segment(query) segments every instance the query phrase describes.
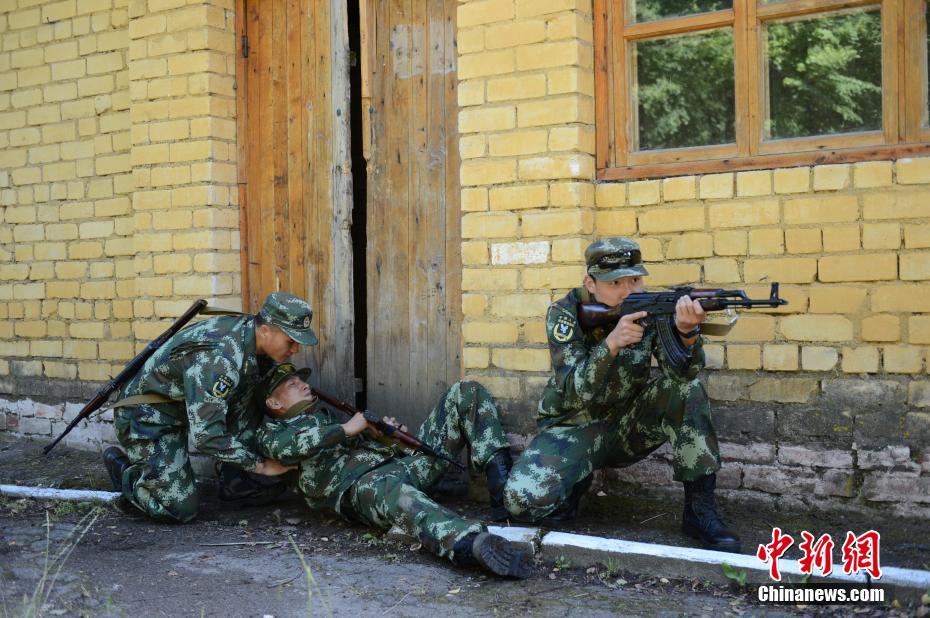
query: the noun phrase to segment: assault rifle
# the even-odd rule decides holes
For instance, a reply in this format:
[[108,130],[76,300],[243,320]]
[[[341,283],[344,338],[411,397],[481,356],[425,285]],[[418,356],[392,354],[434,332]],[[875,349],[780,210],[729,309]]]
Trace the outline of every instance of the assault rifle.
[[459,462],[437,451],[414,436],[384,421],[368,410],[361,410],[349,404],[311,387],[311,392],[325,402],[351,416],[357,413],[361,413],[369,424],[386,436],[409,447],[432,457],[444,460],[464,471],[466,467]]
[[[677,335],[674,323],[677,301],[686,294],[693,300],[697,300],[705,311],[720,311],[732,308],[776,307],[786,305],[788,301],[779,297],[779,282],[771,283],[770,296],[766,299],[750,299],[744,291],[676,286],[668,291],[632,293],[627,296],[619,306],[611,307],[598,303],[582,303],[578,305],[577,316],[582,330],[589,332],[600,327],[612,329],[622,316],[645,311],[648,315],[638,322],[647,327],[656,325],[661,343],[675,367],[684,367],[691,357]],[[729,328],[720,331],[714,327],[722,325],[704,324],[701,330],[709,335],[726,334]]]
[[83,407],[60,435],[52,442],[43,448],[44,454],[48,454],[56,444],[60,441],[81,421],[87,418],[107,401],[112,393],[116,391],[140,370],[143,365],[161,346],[207,306],[207,302],[201,299],[193,303],[190,308],[165,331],[149,344],[134,358],[127,365],[116,377],[111,380]]

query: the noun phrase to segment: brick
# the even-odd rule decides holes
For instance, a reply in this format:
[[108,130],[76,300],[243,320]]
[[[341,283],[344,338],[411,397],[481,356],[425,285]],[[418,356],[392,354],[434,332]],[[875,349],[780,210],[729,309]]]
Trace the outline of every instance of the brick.
[[843,371],[847,373],[874,373],[878,371],[879,359],[879,352],[877,348],[872,346],[858,346],[856,347],[844,347],[842,351],[842,361],[841,366]]
[[[746,232],[742,231],[718,231],[714,233],[714,250],[717,255],[746,255],[748,250],[748,237]],[[715,227],[712,222],[712,227]]]
[[514,294],[512,295],[499,295],[494,297],[491,304],[491,314],[506,317],[536,317],[544,315],[550,304],[550,294]]
[[930,316],[908,316],[908,341],[913,344],[930,344]]
[[862,309],[866,298],[866,290],[862,288],[831,286],[818,286],[810,288],[809,293],[810,302],[809,309],[811,313],[835,313],[856,314]]
[[460,177],[462,185],[467,186],[486,184],[495,184],[511,182],[517,179],[515,160],[477,160],[475,161],[464,161],[461,166]]
[[775,170],[773,175],[775,193],[780,194],[800,193],[809,191],[810,185],[810,168],[804,167],[799,168],[793,168],[779,169]]
[[550,42],[526,45],[516,48],[516,65],[518,70],[525,71],[556,67],[577,66],[585,68],[593,67],[593,49],[588,46],[582,46],[575,40],[566,41]]
[[594,207],[595,203],[595,190],[594,185],[584,182],[553,182],[549,184],[549,202],[551,206],[567,207]]
[[575,154],[571,155],[557,155],[519,160],[519,179],[524,180],[554,179],[571,178],[592,179],[594,175],[594,160],[590,155]]
[[530,349],[526,348],[518,349],[496,348],[491,350],[492,364],[497,367],[507,370],[526,371],[548,371],[550,367],[550,358],[548,350],[540,349]]
[[818,278],[823,282],[842,281],[863,281],[892,280],[897,278],[898,274],[897,254],[884,254],[851,255],[843,256],[829,256],[820,258],[818,262]]
[[558,151],[575,150],[584,152],[593,155],[595,154],[595,133],[590,127],[572,126],[567,127],[556,127],[549,130],[548,150],[553,151]]
[[749,398],[754,401],[790,403],[808,403],[816,396],[819,390],[819,382],[815,380],[799,378],[761,378],[749,386]]
[[780,229],[770,229],[755,229],[749,231],[749,255],[759,255],[784,254],[784,232]]
[[636,213],[632,211],[599,211],[595,213],[595,231],[598,236],[615,235],[620,235],[631,236],[635,234],[637,229]]
[[490,210],[513,210],[545,207],[548,203],[548,186],[544,184],[537,184],[533,185],[521,185],[510,187],[495,188],[490,190]]
[[716,258],[704,260],[704,276],[703,281],[706,283],[714,283],[719,284],[740,282],[740,277],[738,267],[736,260],[729,258]]
[[896,161],[895,168],[895,176],[898,184],[923,184],[930,183],[930,158],[905,158]]
[[516,14],[518,18],[522,18],[561,12],[566,11],[578,11],[588,13],[591,11],[591,3],[587,0],[516,0]]
[[789,229],[785,230],[785,245],[788,252],[793,254],[804,253],[818,253],[822,251],[821,229],[812,228],[810,229]]
[[556,266],[545,268],[537,268],[524,270],[522,276],[523,288],[527,290],[542,289],[560,289],[576,287],[580,284],[584,276],[584,270],[582,266]]
[[462,312],[465,317],[475,317],[483,315],[488,305],[488,298],[486,295],[476,294],[462,294]]
[[662,180],[662,194],[663,200],[667,202],[691,199],[697,198],[696,181],[696,177],[692,176],[686,176],[684,177],[670,178]]
[[889,161],[873,161],[869,162],[861,162],[853,165],[853,172],[854,186],[857,188],[867,188],[888,186],[892,184],[892,179],[893,163]]
[[546,38],[546,23],[541,20],[534,20],[495,24],[487,27],[485,31],[485,48],[492,49],[518,46],[541,42]]
[[[614,208],[621,207],[626,205],[626,189],[627,185],[616,183],[603,183],[596,185],[595,196],[595,203],[598,208]],[[927,235],[930,236],[930,231]]]
[[701,176],[699,180],[700,199],[727,198],[731,198],[734,193],[734,173],[722,173],[720,174],[712,174]]
[[579,262],[583,261],[584,252],[588,242],[581,238],[571,238],[567,239],[559,239],[552,241],[552,262]]
[[930,224],[919,224],[915,225],[906,225],[904,228],[904,239],[905,247],[909,249],[918,248],[925,248],[930,247]]
[[762,357],[763,369],[771,371],[794,371],[798,369],[798,347],[795,345],[777,344],[767,344],[763,346],[763,353]]
[[466,4],[460,4],[457,10],[457,25],[459,29],[479,25],[508,20],[514,18],[514,5],[510,2],[501,2],[497,0],[486,0],[482,2],[473,2]]
[[548,98],[542,101],[525,102],[517,104],[517,126],[522,128],[565,124],[578,122],[590,124],[593,120],[593,101],[588,97],[572,95],[558,98]]
[[588,43],[593,43],[593,29],[591,26],[590,16],[579,13],[571,12],[573,13],[559,15],[554,18],[547,21],[546,28],[546,36],[549,40],[566,39],[566,38],[583,40]]
[[463,212],[484,211],[488,209],[488,190],[485,188],[466,188],[461,190],[461,207]]
[[467,369],[483,369],[489,366],[490,359],[489,348],[483,348],[465,347],[462,355],[463,366]]
[[549,248],[549,243],[544,241],[537,242],[496,243],[492,245],[492,263],[496,265],[521,264],[540,264],[548,262]]
[[923,352],[921,348],[910,346],[902,346],[887,346],[883,348],[883,367],[886,372],[893,373],[918,373],[921,371],[923,362]]
[[850,195],[840,195],[838,196],[821,196],[813,198],[800,198],[787,200],[784,205],[784,218],[786,223],[793,224],[831,223],[855,221],[859,216],[858,202],[856,196]]
[[642,234],[649,234],[704,229],[704,208],[700,206],[667,208],[648,211],[639,216],[639,229]]
[[488,146],[490,156],[508,156],[543,153],[547,152],[548,132],[544,130],[519,131],[496,135],[488,136]]
[[818,346],[804,346],[801,350],[801,367],[806,371],[829,371],[835,368],[839,359],[838,351],[834,348]]
[[686,284],[692,284],[700,280],[700,266],[697,264],[650,264],[646,267],[650,274],[649,279],[650,285],[661,286],[666,286]]
[[470,80],[465,82],[461,82],[457,90],[457,100],[460,107],[474,106],[479,105],[485,102],[485,84],[484,80]]
[[469,133],[510,129],[514,127],[516,122],[515,109],[512,105],[503,107],[484,107],[477,109],[466,109],[459,112],[459,133]]
[[548,94],[553,95],[557,94],[574,93],[582,94],[594,97],[594,81],[592,72],[578,69],[573,67],[563,68],[551,69],[547,71],[547,82]]
[[813,189],[816,191],[839,190],[847,188],[851,185],[851,166],[847,164],[840,164],[836,165],[821,165],[813,168]]
[[744,278],[745,282],[768,281],[777,281],[783,283],[808,283],[814,281],[817,274],[817,260],[812,258],[781,258],[779,259],[752,259],[744,261]]
[[474,213],[462,215],[462,238],[477,238],[512,237],[516,235],[518,218],[514,213]]
[[780,330],[783,336],[790,340],[809,341],[847,341],[852,339],[853,335],[852,322],[847,318],[840,316],[816,315],[790,315],[782,318],[780,322]]
[[534,98],[545,96],[547,84],[545,74],[533,74],[514,77],[509,77],[487,80],[487,100],[491,102],[498,101]]
[[908,192],[886,193],[869,193],[863,194],[863,218],[867,220],[876,219],[895,219],[926,218],[930,217],[930,194],[926,191],[919,191],[909,190]]
[[681,259],[701,257],[707,257],[713,255],[713,235],[705,233],[691,233],[673,237],[669,243],[666,255],[668,259]]
[[627,184],[629,205],[636,206],[655,204],[659,203],[661,184],[657,181],[636,181]]
[[750,202],[733,202],[711,205],[708,210],[711,229],[770,225],[779,223],[779,203],[774,200],[762,200]]
[[[459,138],[459,152],[462,159],[471,159],[481,157],[485,155],[485,139],[484,135],[466,135]],[[153,186],[158,184],[155,180],[153,175]],[[174,184],[172,183],[163,183],[166,184]]]
[[861,336],[864,341],[893,342],[900,340],[900,320],[898,316],[885,314],[879,314],[862,319]]
[[593,232],[593,214],[587,210],[578,210],[574,211],[534,213],[523,214],[522,219],[522,232],[524,236],[559,236],[569,234],[587,234]]
[[840,252],[858,250],[860,247],[860,231],[858,225],[851,226],[830,226],[823,228],[822,232],[823,242],[823,248],[825,252]]
[[900,278],[903,280],[921,280],[930,279],[930,252],[920,252],[916,253],[908,253],[900,255]]
[[770,316],[752,315],[742,314],[734,327],[727,336],[727,342],[744,342],[773,341],[775,334],[775,319]]
[[737,195],[741,197],[759,196],[770,195],[772,192],[772,172],[769,170],[759,170],[755,171],[741,172],[736,175],[736,179]]
[[499,268],[489,269],[475,269],[468,268],[463,269],[462,284],[463,291],[476,290],[513,290],[517,289],[517,271],[512,269],[503,269]]
[[462,325],[463,341],[466,343],[493,343],[497,344],[508,343],[514,343],[517,341],[518,333],[516,324],[508,322],[477,322],[467,321]]
[[896,313],[911,312],[930,312],[930,286],[926,285],[905,284],[879,286],[873,289],[871,299],[871,309],[876,312],[892,312]]
[[491,51],[460,56],[458,60],[458,79],[463,80],[513,73],[515,69],[515,56],[512,48],[503,50]]
[[930,382],[920,381],[911,381],[908,386],[908,403],[913,406],[925,408],[930,406]]
[[486,242],[466,242],[461,242],[461,247],[462,263],[466,265],[488,264],[488,246]]

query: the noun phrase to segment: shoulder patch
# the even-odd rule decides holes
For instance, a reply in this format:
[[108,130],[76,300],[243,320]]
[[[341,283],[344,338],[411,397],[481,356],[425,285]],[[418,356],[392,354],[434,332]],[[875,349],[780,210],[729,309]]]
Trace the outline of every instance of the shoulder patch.
[[576,321],[570,317],[563,314],[557,317],[553,325],[552,332],[552,336],[555,341],[562,343],[569,341],[573,337]]
[[228,395],[233,385],[233,381],[226,376],[220,376],[212,387],[212,394],[217,397],[223,399]]

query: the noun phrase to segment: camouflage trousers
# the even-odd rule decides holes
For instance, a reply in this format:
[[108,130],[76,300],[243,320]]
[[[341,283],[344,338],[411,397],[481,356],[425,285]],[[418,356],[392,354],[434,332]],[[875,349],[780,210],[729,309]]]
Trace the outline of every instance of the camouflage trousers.
[[[485,525],[475,520],[467,519],[433,501],[425,492],[440,479],[450,464],[446,461],[423,455],[402,457],[364,474],[343,499],[348,501],[348,514],[363,523],[385,530],[396,525],[406,534],[417,539],[432,553],[452,559],[454,544],[469,533],[485,531]],[[448,389],[421,427],[417,435],[420,440],[454,459],[465,446],[469,447],[471,468],[481,471],[496,451],[510,447],[500,423],[498,410],[491,396],[482,385],[472,382],[458,382]]]
[[585,480],[595,470],[607,467],[625,467],[642,459],[666,442],[670,442],[674,475],[677,481],[690,481],[715,472],[720,466],[718,445],[708,400],[703,385],[697,380],[685,382],[660,377],[652,379],[628,408],[616,411],[606,417],[575,426],[557,426],[546,429],[534,439],[514,465],[504,491],[505,506],[516,520],[536,521],[550,514],[566,504],[575,485]]
[[198,501],[195,480],[188,453],[188,430],[186,426],[178,425],[176,417],[166,414],[158,409],[170,404],[143,405],[122,407],[114,409],[114,423],[117,439],[125,450],[130,463],[123,473],[122,496],[154,520],[172,523],[187,523],[197,515]]

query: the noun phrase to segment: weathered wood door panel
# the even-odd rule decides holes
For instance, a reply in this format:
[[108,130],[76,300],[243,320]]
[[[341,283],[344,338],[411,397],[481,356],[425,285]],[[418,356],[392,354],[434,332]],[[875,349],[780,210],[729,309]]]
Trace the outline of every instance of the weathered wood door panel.
[[[313,324],[321,344],[304,352],[295,361],[314,368],[314,382],[350,401],[354,396],[354,315],[352,289],[352,254],[350,234],[352,195],[348,116],[349,102],[347,21],[345,0],[239,0],[237,7],[238,54],[237,79],[243,304],[246,311],[256,311],[269,291],[288,291],[309,300],[314,310]],[[243,58],[243,34],[248,39],[248,58]]]
[[361,0],[363,51],[363,103],[369,104],[366,128],[370,142],[367,208],[367,392],[369,408],[392,412],[412,426],[426,416],[445,387],[460,377],[460,250],[459,163],[457,139],[455,0]]

